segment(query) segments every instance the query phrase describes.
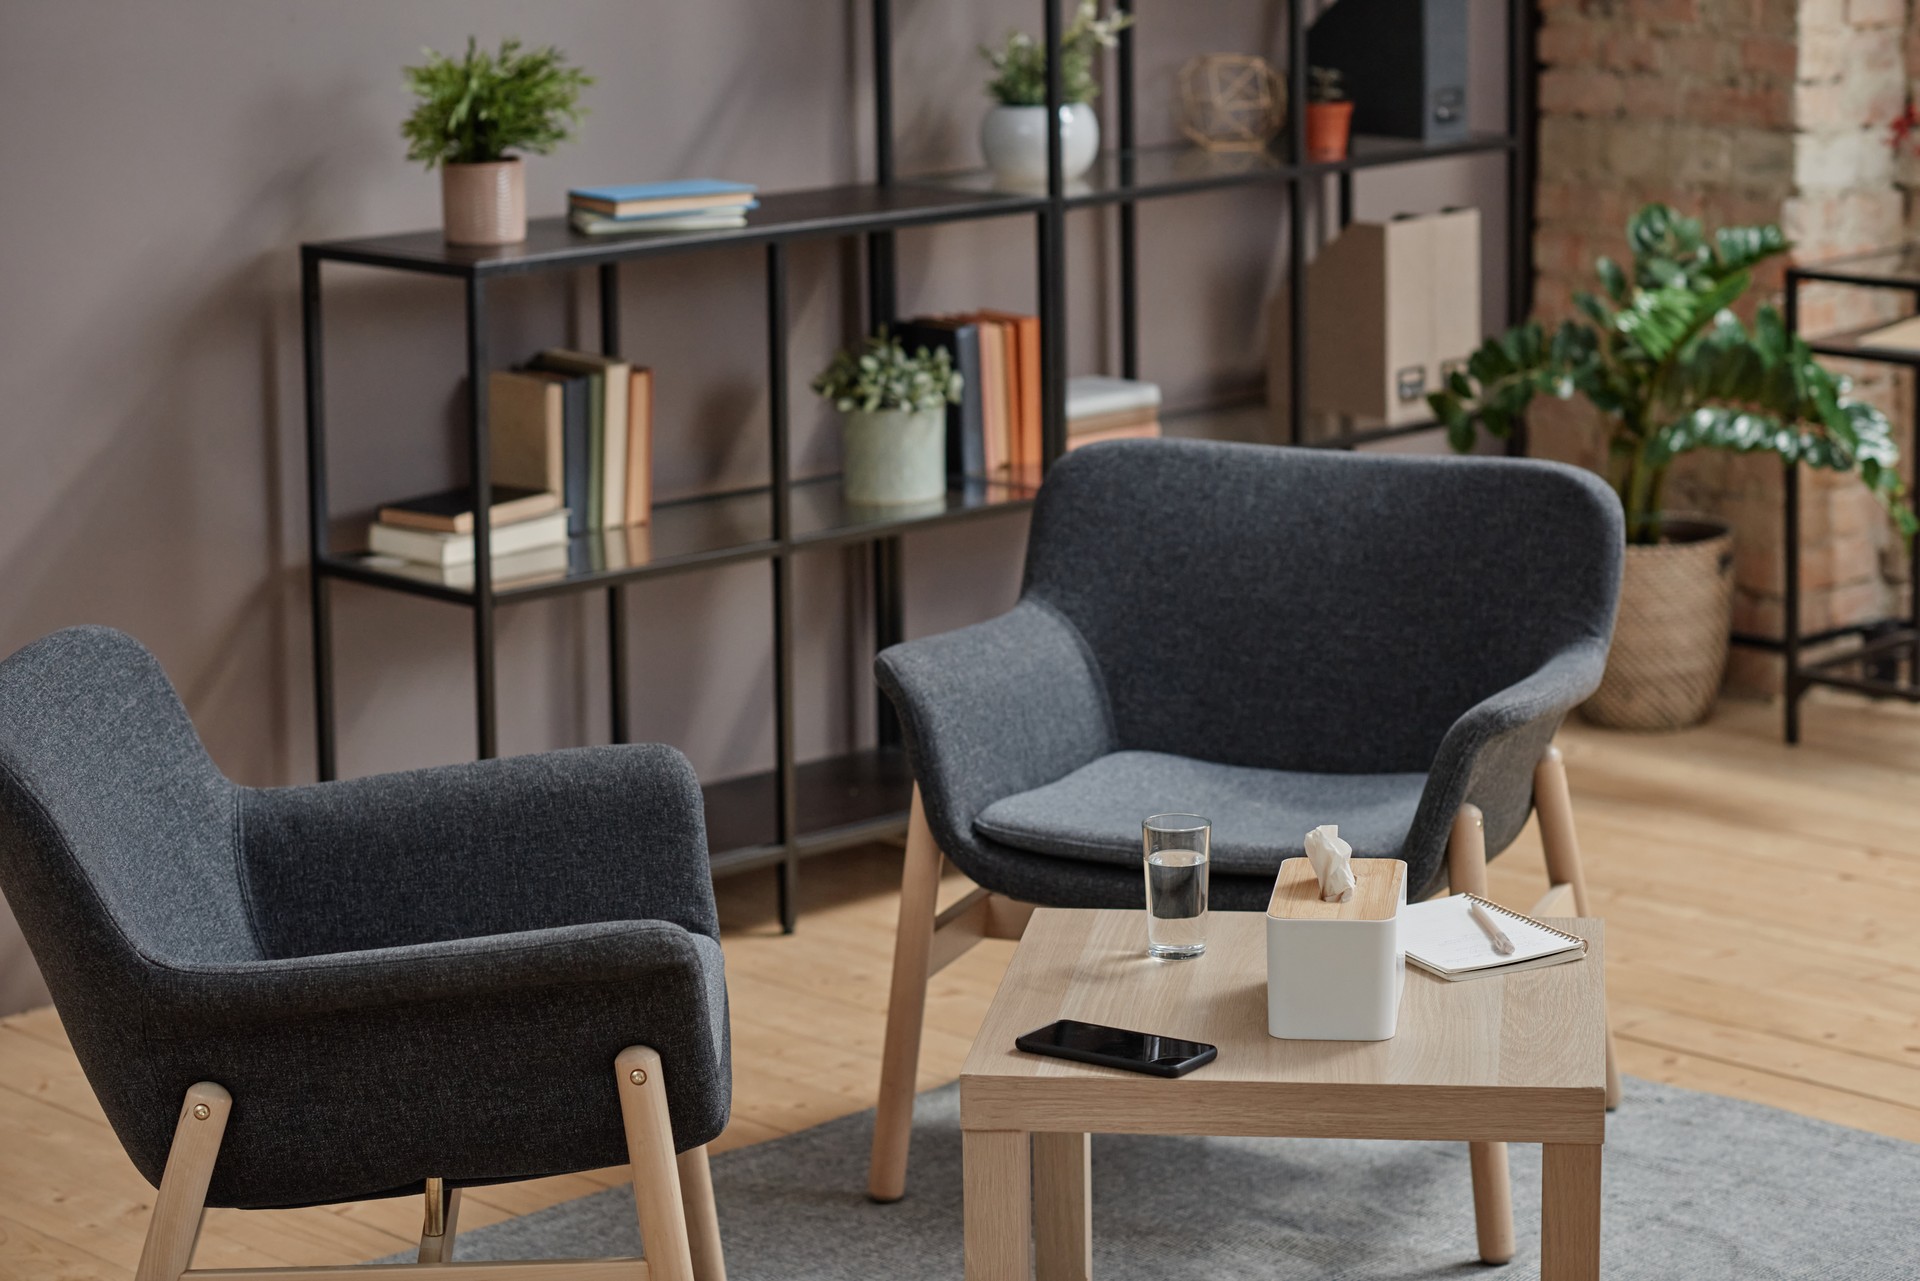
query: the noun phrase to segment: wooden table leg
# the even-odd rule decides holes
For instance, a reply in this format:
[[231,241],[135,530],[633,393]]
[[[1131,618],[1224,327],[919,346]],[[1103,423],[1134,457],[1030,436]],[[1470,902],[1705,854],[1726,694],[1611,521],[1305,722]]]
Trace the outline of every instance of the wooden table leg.
[[1090,1281],[1092,1250],[1090,1136],[1085,1133],[1036,1133],[1032,1137],[1033,1195],[1038,1281]]
[[1597,1144],[1547,1144],[1543,1146],[1543,1177],[1541,1281],[1600,1281],[1600,1242],[1602,1146]]
[[1033,1261],[1031,1178],[1031,1146],[1026,1131],[968,1131],[963,1131],[964,1254],[966,1281],[1030,1281]]

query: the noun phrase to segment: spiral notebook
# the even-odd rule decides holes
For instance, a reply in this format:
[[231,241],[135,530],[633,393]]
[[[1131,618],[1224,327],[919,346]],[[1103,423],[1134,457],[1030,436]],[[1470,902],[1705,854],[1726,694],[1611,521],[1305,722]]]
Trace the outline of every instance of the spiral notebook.
[[[1585,957],[1587,941],[1474,895],[1453,895],[1403,907],[1399,917],[1400,939],[1409,961],[1443,978],[1454,981],[1553,965]],[[1516,948],[1510,956],[1497,953],[1486,933],[1468,912],[1468,900],[1476,899],[1494,915]]]

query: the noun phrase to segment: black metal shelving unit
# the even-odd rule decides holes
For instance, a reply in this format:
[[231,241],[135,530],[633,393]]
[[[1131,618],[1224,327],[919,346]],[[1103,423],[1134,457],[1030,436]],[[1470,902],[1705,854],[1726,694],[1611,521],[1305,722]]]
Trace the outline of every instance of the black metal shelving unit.
[[[1309,256],[1307,218],[1328,179],[1337,179],[1340,223],[1350,220],[1356,172],[1471,153],[1504,155],[1507,184],[1509,319],[1520,320],[1530,309],[1535,11],[1529,0],[1508,0],[1507,130],[1443,144],[1358,136],[1344,161],[1305,163],[1305,111],[1292,110],[1283,150],[1246,155],[1215,155],[1184,146],[1136,147],[1133,29],[1122,32],[1117,58],[1118,146],[1071,186],[1063,181],[1057,130],[1049,140],[1049,179],[1045,192],[998,191],[985,173],[902,178],[894,172],[891,0],[872,0],[876,140],[875,182],[762,195],[745,228],[632,238],[578,236],[562,218],[535,219],[521,244],[496,248],[449,247],[438,230],[306,244],[301,249],[314,686],[319,774],[331,779],[336,761],[331,593],[340,580],[445,601],[472,611],[477,754],[496,753],[495,622],[497,609],[526,600],[595,590],[607,594],[610,738],[629,739],[624,589],[635,581],[714,566],[764,560],[771,566],[776,767],[765,773],[706,785],[714,873],[776,866],[782,926],[792,929],[800,858],[902,831],[911,784],[890,712],[882,705],[873,748],[815,761],[796,761],[793,730],[792,557],[832,545],[870,547],[877,648],[903,638],[901,538],[911,531],[1028,508],[1035,492],[1027,484],[966,481],[941,500],[905,511],[851,507],[843,499],[837,477],[794,479],[788,452],[787,245],[824,238],[863,240],[867,270],[866,330],[895,320],[897,230],[995,217],[1032,220],[1043,356],[1044,456],[1050,462],[1065,450],[1067,213],[1111,205],[1118,223],[1120,373],[1139,376],[1138,205],[1142,201],[1242,186],[1279,187],[1287,196],[1290,280],[1299,281]],[[488,472],[487,407],[489,284],[502,276],[596,270],[601,350],[620,350],[619,269],[626,262],[662,255],[753,245],[764,246],[771,475],[766,486],[658,504],[650,526],[575,537],[565,573],[533,582],[493,584],[482,479]],[[331,262],[454,278],[462,284],[466,328],[467,438],[477,523],[475,580],[469,589],[424,580],[390,564],[332,546],[327,473],[321,268]],[[1304,290],[1294,289],[1288,444],[1303,444],[1306,398]],[[1287,75],[1291,103],[1306,102],[1306,0],[1290,5]],[[1429,428],[1424,424],[1315,439],[1316,446],[1349,447]],[[1057,50],[1061,21],[1058,3],[1043,2],[1044,46]],[[1062,101],[1057,57],[1046,74],[1050,116]],[[1180,435],[1206,434],[1189,422]]]
[[[1810,635],[1801,634],[1800,469],[1789,464],[1783,470],[1784,590],[1782,636],[1778,639],[1736,635],[1735,642],[1781,652],[1784,659],[1784,738],[1790,745],[1800,740],[1800,699],[1815,685],[1920,703],[1920,588],[1910,583],[1909,615],[1851,624]],[[1786,272],[1784,310],[1789,333],[1800,334],[1800,289],[1810,283],[1894,291],[1905,294],[1920,312],[1920,246],[1909,246],[1790,268]],[[1823,335],[1802,335],[1816,354],[1906,367],[1920,377],[1920,352],[1872,345],[1870,335],[1892,321],[1883,321],[1862,330]],[[1803,657],[1805,647],[1858,636],[1860,644],[1810,662]],[[1908,457],[1920,457],[1920,402],[1913,405]],[[1920,536],[1909,542],[1910,577],[1920,562]],[[1920,510],[1920,492],[1909,497]]]

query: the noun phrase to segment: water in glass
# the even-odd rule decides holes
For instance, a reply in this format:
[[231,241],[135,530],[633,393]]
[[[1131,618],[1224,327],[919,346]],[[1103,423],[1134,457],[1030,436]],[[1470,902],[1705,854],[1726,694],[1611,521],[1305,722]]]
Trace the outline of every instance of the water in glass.
[[1147,954],[1172,960],[1198,955],[1207,950],[1207,856],[1198,850],[1161,849],[1147,855]]

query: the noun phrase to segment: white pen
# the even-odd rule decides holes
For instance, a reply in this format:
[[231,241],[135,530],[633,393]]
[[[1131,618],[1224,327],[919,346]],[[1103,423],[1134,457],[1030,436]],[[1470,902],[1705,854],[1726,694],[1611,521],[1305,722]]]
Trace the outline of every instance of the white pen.
[[1479,900],[1469,896],[1468,901],[1469,914],[1487,935],[1495,952],[1502,956],[1514,954],[1516,946]]

